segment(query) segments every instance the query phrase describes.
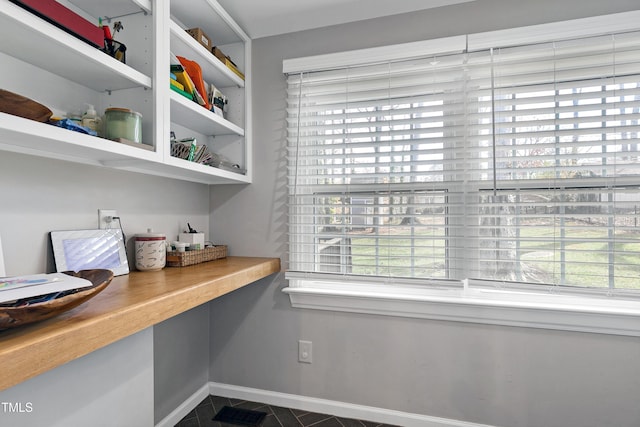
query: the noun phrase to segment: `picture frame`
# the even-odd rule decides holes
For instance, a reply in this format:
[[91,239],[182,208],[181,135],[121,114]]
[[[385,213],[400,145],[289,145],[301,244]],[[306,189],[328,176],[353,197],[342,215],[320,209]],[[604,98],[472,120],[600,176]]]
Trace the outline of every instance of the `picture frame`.
[[78,271],[90,269],[107,269],[112,271],[115,276],[129,274],[129,267],[125,249],[124,238],[121,229],[92,229],[90,230],[75,230],[51,231],[50,236],[56,269],[57,272],[70,271]]

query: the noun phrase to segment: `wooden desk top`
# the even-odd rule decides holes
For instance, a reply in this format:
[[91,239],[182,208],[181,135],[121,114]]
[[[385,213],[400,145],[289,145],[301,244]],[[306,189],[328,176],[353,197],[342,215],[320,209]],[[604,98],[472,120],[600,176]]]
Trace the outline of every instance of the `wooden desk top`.
[[272,274],[280,271],[280,260],[276,258],[229,257],[188,267],[168,267],[160,271],[150,272],[132,272],[128,275],[115,277],[109,286],[98,295],[81,305],[56,317],[38,323],[0,332],[0,364],[2,371],[0,378],[0,390],[6,389],[23,381],[85,355],[144,329]]

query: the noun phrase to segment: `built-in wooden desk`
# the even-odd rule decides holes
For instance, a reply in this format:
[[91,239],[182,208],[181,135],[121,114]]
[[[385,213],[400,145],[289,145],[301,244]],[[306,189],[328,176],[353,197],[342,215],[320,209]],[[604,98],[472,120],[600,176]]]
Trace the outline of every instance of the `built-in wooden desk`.
[[0,390],[6,389],[30,378],[78,358],[151,326],[272,274],[280,271],[280,260],[276,258],[229,257],[192,266],[175,268],[170,267],[154,272],[132,272],[128,275],[115,277],[109,286],[94,298],[74,309],[51,319],[38,323],[0,332],[0,364],[2,371],[0,378]]

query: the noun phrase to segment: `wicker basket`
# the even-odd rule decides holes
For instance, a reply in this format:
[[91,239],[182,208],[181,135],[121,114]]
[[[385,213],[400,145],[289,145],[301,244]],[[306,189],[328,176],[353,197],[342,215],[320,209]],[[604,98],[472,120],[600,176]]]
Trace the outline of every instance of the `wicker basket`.
[[167,252],[166,261],[166,265],[170,267],[182,267],[227,257],[227,245],[217,245],[219,246],[208,247],[204,249],[181,252],[175,251]]

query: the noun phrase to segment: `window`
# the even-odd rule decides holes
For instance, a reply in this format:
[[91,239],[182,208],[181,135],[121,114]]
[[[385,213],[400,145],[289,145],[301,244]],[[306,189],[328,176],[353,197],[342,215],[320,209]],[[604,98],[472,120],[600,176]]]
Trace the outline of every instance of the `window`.
[[371,63],[365,59],[351,65],[289,72],[287,80],[289,161],[290,239],[289,278],[331,282],[424,283],[466,290],[470,283],[498,288],[595,291],[610,295],[640,290],[640,158],[638,152],[640,121],[640,33],[634,31],[523,45],[427,53]]
[[480,274],[484,278],[575,286],[640,289],[637,278],[640,271],[640,229],[638,225],[640,162],[638,156],[638,122],[640,110],[640,63],[636,60],[640,49],[640,35],[635,32],[494,51],[493,122],[495,144],[480,156],[492,159],[492,172],[485,177],[494,181],[494,188],[478,195],[479,228],[484,235],[478,248],[480,260],[486,260]]
[[[289,76],[290,143],[291,217],[291,267],[297,271],[328,272],[357,275],[424,278],[450,278],[456,266],[449,260],[459,244],[454,235],[460,231],[464,199],[462,190],[464,179],[460,155],[465,149],[467,127],[463,119],[467,106],[465,81],[469,84],[468,55],[443,56]],[[481,62],[482,78],[486,80],[490,70]],[[479,112],[476,117],[490,117],[489,112]]]

